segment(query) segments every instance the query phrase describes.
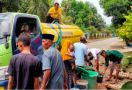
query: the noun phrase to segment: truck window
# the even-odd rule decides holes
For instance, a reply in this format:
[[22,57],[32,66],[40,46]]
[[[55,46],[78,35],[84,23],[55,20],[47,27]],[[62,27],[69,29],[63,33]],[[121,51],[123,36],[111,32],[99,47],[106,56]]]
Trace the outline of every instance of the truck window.
[[14,34],[12,39],[12,43],[13,55],[19,53],[19,51],[16,45],[16,43],[20,34],[22,33],[26,33],[30,35],[31,39],[31,47],[30,45],[31,49],[31,53],[35,55],[37,55],[38,52],[37,51],[38,48],[41,44],[40,31],[39,27],[40,29],[40,26],[38,26],[38,22],[37,18],[27,17],[18,17],[16,21],[16,24],[14,28]]
[[4,43],[5,41],[3,37],[3,33],[6,32],[9,34],[11,34],[11,21],[12,23],[11,19],[11,15],[7,14],[0,14],[0,44]]
[[37,29],[37,20],[33,18],[21,17],[17,19],[16,26],[15,34],[17,38],[21,33],[26,32],[24,33],[28,33],[32,36],[30,37],[34,37],[39,33]]

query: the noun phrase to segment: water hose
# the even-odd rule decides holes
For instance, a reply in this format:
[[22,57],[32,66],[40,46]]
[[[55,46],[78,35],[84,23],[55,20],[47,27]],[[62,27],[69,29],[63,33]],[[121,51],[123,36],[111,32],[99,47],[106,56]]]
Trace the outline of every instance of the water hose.
[[[58,40],[56,41],[54,46],[56,47],[60,45],[62,37],[62,31],[61,27],[59,23],[55,21],[55,23],[54,21],[52,25],[51,23],[51,26],[50,27],[57,32],[58,36]],[[55,24],[57,25],[60,31],[58,34],[58,32],[53,25],[53,24]]]

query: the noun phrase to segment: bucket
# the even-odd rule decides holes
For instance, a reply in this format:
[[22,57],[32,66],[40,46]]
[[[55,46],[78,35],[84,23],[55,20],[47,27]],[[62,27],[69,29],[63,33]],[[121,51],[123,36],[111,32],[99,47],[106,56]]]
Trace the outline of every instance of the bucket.
[[102,83],[103,79],[103,75],[101,74],[100,73],[97,77],[97,81],[98,83]]
[[132,90],[132,81],[129,81],[125,82],[122,86],[120,90]]
[[84,73],[82,73],[82,79],[84,79],[88,81],[89,82],[88,85],[88,89],[96,89],[96,86],[98,73],[94,71],[88,71]]
[[88,87],[88,81],[86,80],[77,80],[77,82],[75,83],[77,83],[76,87],[80,89],[88,89],[87,85]]
[[8,85],[8,80],[0,80],[0,90],[6,90]]

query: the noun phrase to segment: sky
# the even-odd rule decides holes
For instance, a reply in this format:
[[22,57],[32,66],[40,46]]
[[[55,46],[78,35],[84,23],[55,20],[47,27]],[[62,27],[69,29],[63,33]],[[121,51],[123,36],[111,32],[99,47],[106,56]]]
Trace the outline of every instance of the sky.
[[[107,25],[110,25],[111,23],[111,21],[112,17],[110,17],[106,16],[104,10],[99,4],[99,0],[76,0],[79,1],[88,2],[92,4],[96,7],[98,14],[100,14],[105,22],[106,22]],[[61,3],[63,0],[54,0]]]

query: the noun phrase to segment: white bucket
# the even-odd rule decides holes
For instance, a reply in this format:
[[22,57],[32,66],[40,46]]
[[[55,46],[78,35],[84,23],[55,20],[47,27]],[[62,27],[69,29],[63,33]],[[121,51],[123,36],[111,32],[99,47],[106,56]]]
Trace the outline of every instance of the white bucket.
[[81,85],[86,87],[87,90],[88,88],[88,81],[86,80],[77,80],[76,84],[77,82],[77,85]]

